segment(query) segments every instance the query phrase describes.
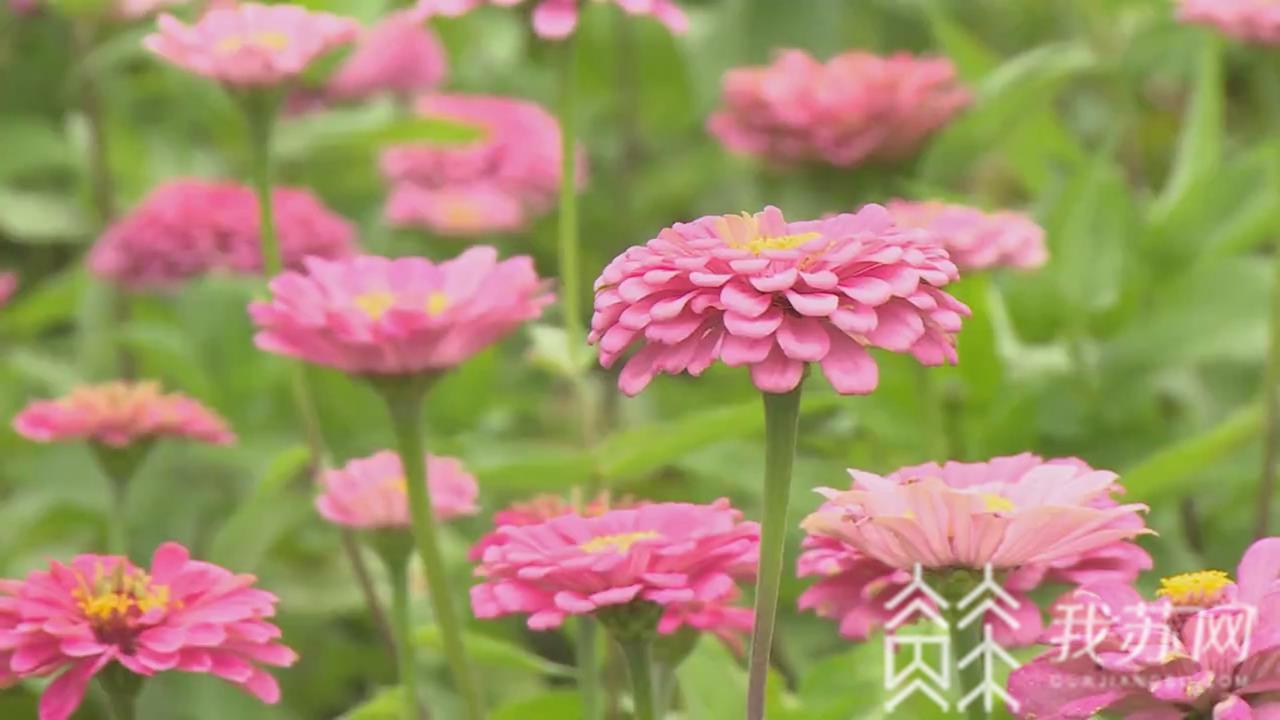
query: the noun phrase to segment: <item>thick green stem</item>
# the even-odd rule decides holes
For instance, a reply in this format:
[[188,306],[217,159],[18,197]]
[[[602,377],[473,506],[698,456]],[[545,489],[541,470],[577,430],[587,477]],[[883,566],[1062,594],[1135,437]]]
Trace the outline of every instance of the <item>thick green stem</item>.
[[1272,499],[1276,483],[1278,452],[1277,444],[1280,440],[1280,247],[1276,247],[1273,257],[1273,282],[1271,302],[1270,339],[1266,361],[1262,394],[1265,409],[1263,432],[1263,456],[1256,511],[1255,534],[1258,538],[1268,535]]
[[951,608],[947,615],[949,634],[957,684],[955,708],[970,720],[985,720],[988,716],[980,699],[975,698],[964,710],[960,710],[960,702],[973,690],[980,687],[984,681],[983,676],[983,662],[979,661],[972,662],[964,668],[960,668],[960,661],[984,642],[983,623],[978,621],[971,622],[968,627],[960,628],[960,621],[964,614],[957,606],[958,597],[951,602]]
[[419,707],[418,676],[413,643],[413,629],[409,601],[408,576],[408,555],[397,558],[386,557],[386,563],[392,591],[392,613],[396,650],[398,679],[405,693],[403,715],[408,720],[419,720]]
[[276,113],[275,100],[263,94],[254,94],[246,97],[244,101],[251,147],[251,163],[252,181],[259,203],[262,267],[266,277],[270,278],[282,272],[283,263],[274,221],[273,208],[273,164],[271,148]]
[[658,716],[655,713],[655,695],[652,675],[651,640],[639,638],[619,641],[627,664],[632,684],[634,703],[634,720],[657,720]]
[[597,648],[598,626],[595,620],[587,615],[579,618],[576,642],[576,659],[578,674],[579,693],[581,698],[584,720],[595,720],[600,717],[601,710],[600,695],[599,661]]
[[90,446],[98,466],[107,480],[108,502],[108,550],[110,554],[128,556],[128,524],[127,501],[130,481],[150,452],[152,445],[150,441],[141,441],[132,445],[118,448],[96,443]]
[[98,675],[99,683],[105,694],[111,720],[135,720],[136,699],[142,689],[143,677],[135,674],[115,662],[106,666]]
[[747,720],[762,720],[765,712],[765,695],[783,564],[792,471],[796,446],[801,388],[799,384],[792,392],[782,394],[764,393],[765,429],[765,450],[764,509],[755,604],[755,617],[751,643],[747,708]]
[[579,252],[577,197],[576,128],[576,43],[571,36],[563,42],[560,113],[562,158],[559,207],[558,257],[561,288],[560,292],[567,342],[574,358],[578,357],[585,338],[584,322],[582,317],[581,276]]
[[415,541],[425,572],[430,597],[457,693],[463,698],[468,720],[481,720],[484,716],[481,700],[463,642],[462,625],[455,607],[439,546],[436,521],[432,508],[425,463],[424,429],[421,416],[426,387],[412,382],[394,383],[395,387],[380,386],[388,406],[400,456],[403,465]]

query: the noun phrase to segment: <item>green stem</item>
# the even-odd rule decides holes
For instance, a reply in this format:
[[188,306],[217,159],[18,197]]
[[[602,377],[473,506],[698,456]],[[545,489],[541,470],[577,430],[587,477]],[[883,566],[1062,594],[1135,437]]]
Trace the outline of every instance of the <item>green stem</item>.
[[599,664],[597,647],[598,625],[594,619],[589,616],[581,616],[578,623],[578,632],[576,640],[576,657],[579,691],[581,699],[584,720],[597,720],[601,714]]
[[398,558],[386,558],[387,569],[391,584],[392,596],[392,614],[395,637],[398,679],[405,693],[403,714],[406,720],[418,720],[419,696],[416,665],[412,632],[412,621],[409,602],[408,577],[408,555]]
[[939,392],[930,367],[916,364],[917,382],[924,428],[927,459],[941,462],[949,457],[949,442],[946,429],[946,410],[944,406],[945,400]]
[[135,697],[126,694],[111,692],[109,689],[106,694],[112,720],[132,720],[136,717],[135,710]]
[[765,429],[765,453],[764,504],[759,567],[756,589],[754,625],[751,644],[747,709],[747,720],[762,720],[765,710],[765,694],[783,565],[792,469],[796,446],[801,388],[798,384],[795,389],[785,394],[764,393]]
[[1255,536],[1263,537],[1268,534],[1272,498],[1276,484],[1277,466],[1277,442],[1280,438],[1280,247],[1276,247],[1273,258],[1273,284],[1271,297],[1270,338],[1266,360],[1262,393],[1264,405],[1263,454],[1255,523]]
[[571,35],[563,43],[560,116],[562,157],[559,210],[558,255],[563,317],[568,345],[575,358],[584,342],[585,334],[581,301],[577,198],[575,97],[576,93],[576,43]]
[[[983,622],[975,621],[965,628],[960,628],[960,621],[964,613],[958,609],[959,596],[950,599],[950,609],[947,614],[948,628],[957,684],[955,708],[959,711],[959,703],[972,690],[981,686],[983,682],[983,663],[979,661],[970,663],[966,668],[960,668],[959,662],[983,642]],[[988,716],[980,699],[974,699],[963,712],[969,720],[985,720]]]
[[109,490],[111,506],[111,515],[108,525],[109,552],[114,555],[118,555],[128,557],[128,533],[127,496],[127,481],[121,481],[112,477],[109,481]]
[[421,418],[426,387],[415,383],[392,383],[388,386],[380,386],[387,404],[404,470],[415,541],[424,567],[430,596],[456,690],[463,700],[466,708],[466,717],[472,720],[481,720],[484,716],[480,695],[468,660],[462,633],[462,626],[455,608],[439,546],[436,521],[432,508],[425,466],[424,428]]
[[271,149],[276,110],[274,99],[260,93],[253,93],[244,99],[251,149],[251,165],[252,181],[259,203],[262,268],[267,279],[281,273],[283,263],[274,221],[273,206],[273,170]]
[[655,695],[652,675],[651,640],[637,638],[619,642],[628,667],[633,690],[634,704],[634,720],[657,720],[658,716],[655,713]]
[[132,673],[118,664],[113,663],[106,666],[98,675],[99,684],[105,694],[111,720],[134,720],[136,700],[143,686],[143,677]]

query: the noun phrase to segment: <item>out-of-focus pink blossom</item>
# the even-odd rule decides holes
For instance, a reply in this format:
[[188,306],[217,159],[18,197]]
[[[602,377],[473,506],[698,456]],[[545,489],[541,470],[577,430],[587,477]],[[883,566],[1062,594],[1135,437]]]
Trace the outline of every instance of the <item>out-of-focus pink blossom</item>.
[[[578,25],[580,10],[585,0],[537,0],[532,15],[533,28],[540,37],[556,40],[565,38],[572,34]],[[672,0],[614,0],[615,4],[629,14],[652,16],[674,33],[681,34],[688,30],[688,18],[679,5]],[[418,0],[417,8],[428,15],[459,16],[485,4],[512,6],[521,4],[525,0]]]
[[223,419],[193,399],[177,393],[167,394],[162,392],[157,382],[117,382],[78,387],[62,398],[32,402],[17,415],[13,423],[15,430],[25,438],[39,442],[77,440],[90,441],[117,448],[138,442],[167,437],[174,437],[220,445],[232,443],[236,439]]
[[[369,457],[352,460],[344,467],[327,471],[323,477],[323,492],[316,500],[317,509],[329,522],[360,529],[409,528],[411,524],[405,476],[399,455],[390,451],[381,451]],[[477,513],[479,509],[476,503],[478,488],[474,477],[466,472],[460,461],[454,458],[428,455],[426,459],[427,479],[434,514],[440,521]]]
[[658,373],[699,375],[717,359],[731,366],[749,365],[755,386],[767,393],[785,393],[798,386],[807,363],[817,363],[836,390],[845,394],[870,394],[878,384],[878,367],[866,349],[875,347],[909,354],[928,366],[956,361],[954,336],[969,308],[939,289],[959,277],[956,267],[927,232],[896,227],[885,208],[871,204],[858,212],[815,221],[786,222],[778,208],[770,207],[755,215],[710,216],[664,229],[645,245],[632,247],[608,265],[598,280],[590,340],[599,346],[602,365],[610,367],[633,344],[641,346],[621,370],[619,388],[634,396]]
[[474,246],[452,260],[439,263],[413,257],[392,259],[378,256],[362,256],[339,262],[308,258],[305,273],[286,272],[270,281],[271,300],[253,303],[248,310],[259,330],[254,340],[260,349],[357,374],[380,375],[410,375],[448,370],[510,333],[524,322],[536,318],[553,298],[526,255],[500,261],[494,247]]
[[404,227],[413,226],[424,227],[437,234],[453,236],[466,236],[518,232],[528,224],[530,218],[525,205],[518,195],[495,186],[466,184],[436,188],[429,188],[410,182],[394,184],[387,201],[386,218],[392,225]]
[[33,571],[23,580],[0,580],[0,686],[60,673],[44,691],[39,704],[39,720],[67,720],[81,703],[91,678],[112,663],[145,678],[170,670],[211,674],[230,682],[264,702],[274,705],[281,695],[277,681],[261,665],[288,667],[298,659],[295,652],[278,642],[282,631],[268,620],[275,614],[276,596],[252,586],[257,579],[250,575],[238,575],[211,563],[191,560],[187,548],[169,541],[156,549],[149,571],[136,567],[126,557],[82,554],[67,564],[53,562],[47,571]]
[[0,272],[0,307],[4,306],[16,291],[18,284],[18,279],[16,273],[10,272]]
[[1280,44],[1280,5],[1272,0],[1179,0],[1178,17],[1182,21],[1216,28],[1226,35],[1248,42],[1266,45]]
[[205,76],[237,89],[280,86],[299,76],[314,60],[340,46],[352,42],[359,35],[359,25],[353,20],[324,12],[312,12],[301,6],[288,4],[270,5],[249,2],[217,6],[204,13],[196,23],[189,25],[168,14],[159,16],[157,31],[144,38],[143,43],[148,50],[169,62],[192,73]]
[[337,70],[326,86],[326,97],[339,102],[356,100],[383,93],[390,93],[404,97],[436,88],[443,81],[447,72],[447,59],[444,49],[433,32],[425,26],[421,13],[411,10],[404,10],[389,15],[362,35],[351,54]]
[[724,107],[709,118],[708,128],[728,149],[782,163],[818,162],[846,168],[870,162],[893,162],[909,156],[930,136],[970,102],[970,94],[959,84],[953,64],[945,58],[917,57],[904,53],[884,57],[861,51],[846,52],[822,64],[800,49],[782,51],[771,66],[732,69],[724,78]]
[[[252,189],[234,183],[184,179],[166,183],[153,190],[141,204],[107,230],[91,251],[89,265],[93,273],[135,291],[172,288],[191,278],[217,271],[257,274],[262,270],[259,206]],[[286,267],[299,268],[303,259],[312,256],[335,259],[351,256],[356,250],[353,225],[324,206],[309,190],[281,187],[272,192],[277,234]]]
[[897,225],[928,230],[939,239],[961,272],[1001,267],[1032,269],[1043,266],[1048,259],[1044,230],[1031,218],[1021,213],[1006,211],[988,213],[968,206],[931,201],[916,202],[895,199],[887,206]]

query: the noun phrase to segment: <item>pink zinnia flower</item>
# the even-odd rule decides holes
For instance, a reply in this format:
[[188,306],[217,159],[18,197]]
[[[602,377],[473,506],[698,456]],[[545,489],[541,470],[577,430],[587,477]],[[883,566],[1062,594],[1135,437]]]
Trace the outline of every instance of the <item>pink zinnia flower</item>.
[[[549,39],[562,39],[573,33],[577,26],[581,6],[585,0],[537,0],[532,19],[535,32],[541,37]],[[614,0],[615,4],[629,14],[652,16],[674,33],[681,34],[688,30],[688,19],[683,10],[672,0]],[[427,13],[449,16],[458,16],[488,2],[495,5],[510,6],[521,4],[524,0],[419,0],[417,8]]]
[[[1275,693],[1280,684],[1280,629],[1280,537],[1256,541],[1244,554],[1237,572],[1238,584],[1222,571],[1202,571],[1164,579],[1157,602],[1147,602],[1128,584],[1102,583],[1086,586],[1058,602],[1057,622],[1045,633],[1045,641],[1058,647],[1012,673],[1007,684],[1019,717],[1046,720],[1082,720],[1098,714],[1144,720],[1179,720],[1190,717],[1236,720],[1280,717],[1280,700]],[[1088,644],[1085,648],[1085,618],[1090,618]]]
[[750,365],[753,383],[764,392],[785,393],[798,386],[807,363],[816,362],[837,391],[846,394],[871,393],[878,383],[878,367],[866,348],[875,347],[909,353],[927,366],[955,362],[954,336],[969,308],[939,289],[959,276],[956,268],[927,232],[896,227],[885,208],[870,204],[855,214],[843,214],[819,221],[786,222],[778,208],[770,207],[755,215],[709,216],[663,230],[645,245],[631,248],[608,265],[596,283],[596,299],[590,341],[599,345],[601,363],[609,368],[633,342],[642,346],[621,371],[619,386],[629,396],[638,393],[659,373],[699,375],[717,359],[731,366]]
[[[217,271],[260,275],[262,267],[259,207],[254,190],[235,183],[185,179],[168,182],[154,189],[137,208],[108,228],[91,251],[89,262],[92,273],[136,291],[172,288],[189,279]],[[336,259],[351,256],[356,250],[353,225],[327,208],[307,190],[281,187],[273,191],[274,218],[286,267],[300,267],[303,258],[312,256]]]
[[[419,115],[474,125],[482,131],[482,138],[457,146],[396,145],[381,153],[380,167],[393,189],[386,213],[390,222],[397,225],[421,225],[436,233],[465,235],[516,230],[554,206],[561,178],[562,139],[558,120],[539,105],[520,99],[479,95],[439,94],[420,98],[416,108]],[[577,174],[580,185],[586,175],[585,156],[579,150]]]
[[1180,21],[1214,27],[1229,36],[1243,41],[1266,45],[1280,44],[1280,5],[1272,0],[1180,0],[1178,15]]
[[[345,467],[325,472],[322,479],[324,490],[316,499],[316,506],[322,516],[336,524],[362,529],[409,528],[411,524],[404,471],[399,456],[392,451],[383,451],[366,458],[352,460]],[[454,458],[429,455],[425,458],[433,514],[442,521],[479,512],[476,500],[479,491],[474,477],[466,472],[460,461]]]
[[1122,491],[1113,472],[1096,471],[1076,458],[1046,460],[1026,453],[979,463],[926,464],[901,469],[885,477],[854,470],[852,490],[846,493],[827,492],[833,499],[803,522],[809,534],[798,562],[798,575],[819,578],[799,599],[799,607],[839,621],[842,636],[862,640],[897,613],[884,605],[910,583],[916,562],[926,568],[970,567],[1004,569],[1003,586],[1017,603],[1015,628],[1004,622],[991,623],[1001,643],[1026,645],[1035,641],[1042,627],[1039,609],[1027,593],[1045,583],[1077,584],[1102,581],[1132,582],[1142,570],[1151,568],[1150,555],[1128,539],[1145,532],[1138,505],[1118,505],[1111,496]]
[[968,206],[931,201],[916,202],[894,199],[887,206],[896,224],[906,227],[922,228],[931,232],[940,240],[961,272],[1000,267],[1031,269],[1043,266],[1048,259],[1044,230],[1031,218],[1021,213],[1006,211],[988,213]]
[[351,54],[338,69],[326,85],[326,93],[329,98],[342,102],[361,99],[385,92],[405,97],[435,88],[444,80],[447,70],[447,60],[444,49],[433,32],[426,27],[421,13],[407,10],[392,13],[363,34]]
[[13,423],[15,430],[29,440],[40,442],[75,440],[90,441],[120,449],[139,441],[173,437],[220,445],[230,444],[235,438],[223,419],[196,401],[180,394],[162,392],[158,383],[117,381],[104,384],[79,387],[63,398],[32,402],[18,414]]
[[0,272],[0,307],[6,304],[16,291],[18,284],[18,279],[16,274],[11,272]]
[[41,695],[39,720],[65,720],[79,707],[91,677],[113,662],[143,677],[170,670],[210,673],[231,682],[266,703],[277,703],[281,694],[277,683],[260,665],[290,666],[298,659],[294,651],[279,643],[280,629],[266,619],[274,615],[276,596],[252,587],[255,577],[235,574],[217,565],[191,560],[187,549],[176,543],[165,543],[155,551],[149,572],[134,566],[125,557],[84,554],[65,565],[54,561],[48,571],[34,571],[23,580],[0,580],[0,685],[61,672]]
[[693,620],[690,603],[712,603],[728,599],[737,593],[736,579],[753,576],[758,553],[759,531],[757,523],[741,521],[741,514],[723,500],[709,505],[658,503],[611,511],[597,517],[562,515],[536,525],[501,527],[502,541],[486,548],[477,572],[485,580],[471,589],[472,608],[478,618],[491,618],[509,614],[527,614],[530,629],[558,628],[569,615],[585,614],[638,601],[650,602],[679,617],[661,622],[670,630]]
[[476,245],[454,259],[437,264],[427,259],[362,256],[340,262],[308,258],[305,273],[286,272],[271,281],[272,300],[250,304],[249,311],[259,330],[254,340],[261,349],[352,373],[376,375],[406,375],[448,370],[508,334],[522,323],[537,317],[552,298],[527,255],[499,261],[495,248]]
[[970,102],[970,94],[958,84],[954,66],[946,58],[916,57],[904,52],[884,57],[856,50],[836,56],[824,64],[799,49],[780,52],[772,66],[733,69],[723,79],[725,107],[711,116],[707,128],[729,149],[782,163],[821,162],[847,168],[869,162],[893,162],[909,156],[930,136]]
[[143,43],[148,50],[179,67],[238,89],[278,86],[296,78],[316,59],[337,47],[351,42],[359,35],[359,25],[353,20],[324,12],[313,12],[297,5],[266,5],[254,2],[213,7],[193,25],[187,25],[171,15],[161,15],[158,20],[158,31],[144,38]]
[[562,496],[546,493],[537,495],[524,502],[518,502],[494,514],[493,521],[496,530],[485,535],[471,547],[467,557],[474,562],[481,559],[487,546],[504,542],[504,536],[500,531],[505,526],[523,526],[540,524],[552,518],[575,514],[585,517],[595,517],[606,513],[613,509],[637,507],[645,503],[628,496],[619,501],[613,501],[607,491],[601,493],[594,499],[585,503],[579,508]]

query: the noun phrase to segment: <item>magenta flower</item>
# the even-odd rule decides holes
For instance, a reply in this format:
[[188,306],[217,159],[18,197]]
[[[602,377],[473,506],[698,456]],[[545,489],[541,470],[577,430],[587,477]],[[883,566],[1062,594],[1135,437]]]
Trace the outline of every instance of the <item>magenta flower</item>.
[[[540,37],[556,40],[565,38],[572,34],[577,27],[580,10],[584,0],[537,0],[532,16],[534,30]],[[651,15],[674,33],[681,34],[688,30],[688,18],[680,7],[672,0],[614,0],[615,4],[631,15]],[[427,13],[454,16],[460,15],[487,3],[504,6],[520,5],[524,0],[418,0],[418,9]]]
[[[361,529],[400,528],[408,529],[411,524],[405,476],[399,456],[392,451],[381,451],[369,457],[352,460],[345,467],[326,471],[321,479],[325,490],[316,499],[316,507],[321,515],[335,524]],[[454,458],[428,455],[426,461],[432,507],[437,518],[442,521],[479,512],[476,503],[478,488],[474,477],[466,472],[460,461]]]
[[280,629],[266,619],[274,615],[276,596],[252,587],[256,579],[250,575],[238,575],[213,564],[191,560],[187,549],[176,543],[165,543],[157,549],[147,572],[120,556],[80,555],[67,565],[53,561],[48,571],[34,571],[23,580],[0,580],[0,685],[62,672],[46,689],[40,700],[39,720],[66,720],[80,704],[91,678],[113,662],[145,678],[169,670],[209,673],[231,682],[266,703],[276,703],[281,695],[277,682],[261,665],[288,667],[298,659],[294,651],[279,643]]
[[114,448],[121,448],[138,442],[167,437],[175,437],[219,445],[231,444],[235,438],[223,419],[196,401],[180,394],[164,394],[157,382],[117,382],[79,387],[63,398],[32,402],[18,414],[13,423],[15,430],[25,438],[38,442],[77,440],[90,441]]
[[433,89],[443,82],[447,71],[447,59],[444,49],[433,32],[425,26],[421,13],[408,10],[392,13],[363,34],[351,54],[338,69],[326,85],[326,94],[330,99],[341,102],[363,99],[384,92],[404,97]]
[[851,167],[870,162],[893,162],[910,156],[929,137],[969,103],[971,95],[958,82],[953,64],[945,58],[917,57],[904,53],[883,57],[860,51],[845,52],[822,64],[800,49],[780,52],[771,66],[732,69],[724,78],[724,108],[710,116],[708,128],[728,149],[782,163],[819,162],[841,167]]
[[928,230],[942,241],[951,258],[962,272],[1000,267],[1031,269],[1043,266],[1048,260],[1044,230],[1031,218],[1021,213],[1006,211],[987,213],[968,206],[930,201],[918,202],[893,200],[887,206],[897,225]]
[[[194,277],[218,271],[260,275],[262,266],[259,205],[253,190],[235,183],[187,179],[168,182],[154,189],[137,208],[108,228],[91,250],[89,263],[92,273],[134,291],[170,289]],[[298,269],[305,257],[342,258],[355,254],[354,229],[350,223],[324,206],[309,190],[281,187],[273,191],[274,218],[286,266]]]
[[709,216],[663,230],[645,245],[632,247],[608,265],[596,283],[596,300],[590,340],[600,346],[601,363],[609,368],[633,342],[642,346],[622,369],[618,387],[631,396],[642,390],[658,373],[699,375],[717,359],[731,366],[749,365],[754,384],[765,393],[785,393],[798,386],[807,363],[816,362],[839,393],[866,394],[878,385],[878,367],[866,349],[872,347],[908,353],[927,366],[955,362],[954,336],[969,308],[939,289],[959,276],[955,267],[927,233],[897,228],[885,208],[871,204],[855,214],[844,214],[818,221],[786,222],[777,207],[753,215]]
[[[419,225],[439,234],[462,235],[519,230],[554,206],[561,178],[561,131],[557,120],[542,107],[529,101],[495,96],[442,94],[420,98],[417,108],[418,115],[474,125],[483,132],[481,139],[458,146],[397,145],[383,151],[380,163],[382,173],[393,186],[387,210],[388,220],[397,225]],[[578,181],[587,177],[584,156],[579,152]]]
[[1280,44],[1280,6],[1272,0],[1179,0],[1178,18],[1184,22],[1214,27],[1226,35],[1243,41],[1265,45]]
[[325,12],[313,12],[295,4],[267,5],[249,2],[215,7],[209,10],[193,25],[188,25],[168,14],[158,17],[157,30],[142,41],[146,49],[180,68],[218,81],[231,88],[244,89],[280,86],[296,78],[317,58],[342,45],[352,42],[359,35],[359,25],[355,21]]
[[839,621],[841,635],[860,641],[896,614],[884,605],[911,581],[914,564],[932,568],[992,566],[1004,570],[1003,587],[1016,601],[1016,627],[994,620],[991,624],[1001,643],[1023,645],[1036,641],[1042,627],[1040,612],[1028,593],[1041,585],[1057,583],[1073,585],[1103,581],[1132,582],[1142,570],[1151,568],[1151,557],[1129,539],[1146,531],[1136,505],[1119,506],[1110,496],[1121,491],[1113,473],[1094,470],[1076,458],[1048,460],[1026,453],[979,463],[928,464],[904,468],[884,477],[853,470],[853,489],[829,502],[803,522],[809,534],[798,562],[798,575],[819,578],[799,599],[799,607]]
[[569,615],[585,614],[638,601],[652,603],[681,616],[663,621],[671,631],[683,623],[693,624],[689,603],[712,603],[736,596],[736,580],[754,575],[760,533],[756,523],[741,521],[741,514],[723,500],[709,505],[658,503],[611,511],[595,517],[563,515],[535,525],[499,527],[502,540],[487,547],[476,572],[485,580],[471,589],[472,608],[478,618],[491,618],[509,614],[527,615],[530,629],[558,628]]
[[[1277,580],[1280,573],[1280,537],[1256,541],[1241,558],[1236,584],[1222,571],[1196,572],[1164,579],[1157,602],[1147,602],[1127,583],[1090,584],[1058,602],[1055,622],[1044,639],[1057,647],[1012,673],[1007,684],[1019,717],[1047,720],[1086,719],[1099,713],[1138,720],[1179,720],[1190,717],[1236,720],[1280,717],[1280,702],[1275,693],[1280,684],[1280,607]],[[1086,647],[1084,618],[1091,619]]]
[[18,286],[18,278],[15,272],[0,272],[0,307],[4,306],[16,291]]
[[250,304],[249,313],[259,329],[254,341],[261,349],[352,373],[371,375],[410,375],[448,370],[511,332],[521,324],[539,316],[552,297],[534,271],[532,260],[524,255],[499,262],[495,248],[476,245],[454,259],[437,264],[427,259],[362,256],[339,262],[308,258],[305,273],[286,272],[270,281],[271,300]]

